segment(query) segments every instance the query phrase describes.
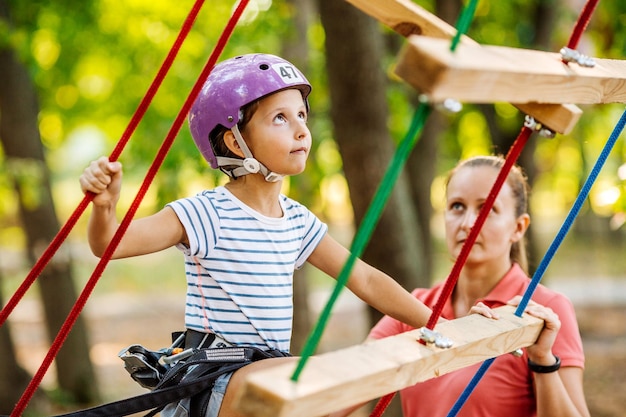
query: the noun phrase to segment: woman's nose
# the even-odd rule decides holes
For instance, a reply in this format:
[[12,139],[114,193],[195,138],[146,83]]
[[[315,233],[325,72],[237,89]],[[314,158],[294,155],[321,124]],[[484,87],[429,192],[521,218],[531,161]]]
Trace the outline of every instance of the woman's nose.
[[469,230],[474,224],[477,216],[475,212],[471,210],[467,210],[462,220],[462,227],[465,229]]

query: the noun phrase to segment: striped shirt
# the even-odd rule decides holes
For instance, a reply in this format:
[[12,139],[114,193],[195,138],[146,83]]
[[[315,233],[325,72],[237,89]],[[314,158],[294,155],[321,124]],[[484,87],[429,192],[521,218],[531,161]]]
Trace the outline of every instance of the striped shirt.
[[293,295],[292,282],[294,270],[302,266],[326,233],[328,227],[304,206],[282,195],[279,199],[284,215],[280,218],[265,217],[240,201],[223,186],[168,204],[176,213],[186,231],[190,246],[178,245],[184,254],[187,283],[185,322],[187,328],[205,332],[211,331],[234,344],[277,349],[288,352],[292,333]]

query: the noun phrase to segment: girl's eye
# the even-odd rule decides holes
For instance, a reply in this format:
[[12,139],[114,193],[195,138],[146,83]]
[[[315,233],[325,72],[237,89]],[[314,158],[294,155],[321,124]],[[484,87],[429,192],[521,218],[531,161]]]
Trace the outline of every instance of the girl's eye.
[[286,120],[285,116],[283,114],[279,114],[275,116],[274,120],[279,123],[284,123]]
[[449,209],[453,211],[459,211],[463,209],[463,205],[461,203],[457,202],[454,202],[449,205]]
[[298,115],[298,117],[302,120],[306,122],[308,118],[308,116],[306,112],[300,112]]

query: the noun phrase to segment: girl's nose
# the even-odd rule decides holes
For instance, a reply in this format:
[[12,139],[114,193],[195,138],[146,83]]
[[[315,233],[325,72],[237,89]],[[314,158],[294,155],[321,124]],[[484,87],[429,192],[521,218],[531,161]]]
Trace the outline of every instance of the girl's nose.
[[305,123],[301,123],[298,127],[296,131],[296,137],[298,140],[302,140],[306,138],[307,138],[310,133],[309,129]]

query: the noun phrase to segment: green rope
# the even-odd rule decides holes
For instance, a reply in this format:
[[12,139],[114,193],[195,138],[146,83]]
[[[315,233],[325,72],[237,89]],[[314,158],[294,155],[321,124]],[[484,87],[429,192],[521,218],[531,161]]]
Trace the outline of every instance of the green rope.
[[473,19],[475,12],[477,6],[478,0],[471,0],[467,7],[465,7],[460,16],[458,20],[456,25],[457,31],[451,43],[450,50],[454,52],[460,41],[461,36],[466,33]]
[[418,137],[430,112],[430,105],[422,104],[417,108],[412,120],[409,131],[398,147],[371,204],[368,208],[361,225],[357,231],[351,249],[350,255],[339,275],[333,291],[316,325],[303,348],[300,360],[290,380],[297,381],[307,361],[317,348],[324,329],[330,317],[332,308],[338,298],[341,291],[347,282],[355,262],[364,250],[380,217],[395,183],[417,141]]
[[[302,350],[300,359],[291,378],[292,381],[297,381],[306,363],[317,347],[329,319],[333,307],[348,280],[353,267],[356,261],[361,255],[365,248],[381,215],[395,183],[418,139],[418,135],[421,131],[431,111],[431,106],[423,102],[415,111],[409,130],[397,149],[370,206],[369,206],[362,223],[356,232],[349,256],[338,277],[334,289],[315,326]],[[451,50],[454,51],[460,40],[461,35],[466,32],[473,18],[478,0],[470,0],[469,6],[465,7],[457,23],[457,32],[451,43]]]

